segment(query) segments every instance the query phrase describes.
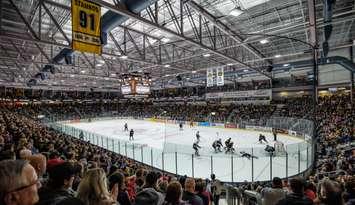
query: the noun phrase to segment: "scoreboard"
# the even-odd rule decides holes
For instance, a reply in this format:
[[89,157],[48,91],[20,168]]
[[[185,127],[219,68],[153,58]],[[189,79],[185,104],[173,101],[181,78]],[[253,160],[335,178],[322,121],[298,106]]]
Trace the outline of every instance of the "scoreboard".
[[129,98],[143,98],[148,97],[151,92],[151,79],[148,74],[143,74],[132,73],[128,74],[125,74],[121,75],[120,79],[121,85],[121,92],[124,97]]

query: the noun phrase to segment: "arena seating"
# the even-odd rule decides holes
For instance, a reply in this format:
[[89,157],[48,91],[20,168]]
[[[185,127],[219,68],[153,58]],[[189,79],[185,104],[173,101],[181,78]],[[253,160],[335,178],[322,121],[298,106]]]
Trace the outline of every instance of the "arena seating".
[[[175,176],[171,174],[162,173],[153,168],[91,144],[57,132],[42,125],[37,116],[41,114],[55,116],[60,119],[68,119],[98,116],[103,113],[113,113],[118,115],[148,117],[165,115],[175,119],[201,120],[206,118],[212,111],[216,111],[217,115],[215,119],[223,122],[228,116],[231,111],[238,113],[234,118],[247,119],[272,116],[275,105],[263,106],[240,105],[222,106],[177,105],[167,105],[159,106],[147,103],[130,103],[124,104],[115,102],[99,103],[93,103],[34,104],[21,106],[7,105],[3,104],[0,110],[0,166],[10,166],[11,162],[20,162],[19,159],[29,160],[35,169],[39,179],[42,184],[42,189],[38,184],[31,184],[39,189],[39,204],[70,204],[79,204],[86,200],[84,190],[88,189],[86,181],[89,176],[100,184],[107,183],[101,177],[103,172],[108,177],[109,187],[104,190],[103,198],[91,199],[104,201],[108,204],[115,204],[117,200],[122,204],[144,204],[146,199],[141,192],[150,190],[156,198],[149,194],[151,200],[160,200],[159,196],[169,195],[175,191],[176,187],[185,186],[185,192],[181,194],[186,198],[195,191],[197,195],[204,196],[207,202],[212,202],[212,194],[216,200],[220,193],[215,191],[229,186],[224,186],[216,179],[197,179],[193,182],[184,176]],[[322,203],[326,204],[327,200],[337,200],[338,205],[343,200],[348,204],[354,204],[354,192],[355,188],[353,136],[354,130],[354,110],[348,100],[348,96],[321,97],[316,112],[316,120],[318,127],[318,137],[317,161],[313,174],[307,178],[304,195],[310,199],[316,204]],[[278,189],[287,189],[286,180],[283,184],[276,178],[272,184],[259,182],[238,184],[232,186],[242,195],[248,194],[248,190],[255,191],[258,200],[266,200],[268,192],[274,192]],[[313,117],[306,114],[309,110],[299,108],[311,107],[311,102],[309,98],[300,98],[295,103],[284,102],[282,115],[292,117]],[[11,184],[7,185],[5,178],[10,174],[0,169],[0,200],[5,200],[7,195],[18,188]],[[44,155],[47,159],[45,163],[47,167],[46,171],[35,165],[38,154]],[[290,181],[292,189],[303,180]],[[247,197],[242,197],[244,204],[248,203]],[[191,188],[191,183],[196,183],[196,189]],[[72,185],[66,184],[68,180],[72,180]],[[320,189],[327,190],[320,194]],[[20,175],[16,180],[22,181]],[[169,183],[176,180],[178,183]]]

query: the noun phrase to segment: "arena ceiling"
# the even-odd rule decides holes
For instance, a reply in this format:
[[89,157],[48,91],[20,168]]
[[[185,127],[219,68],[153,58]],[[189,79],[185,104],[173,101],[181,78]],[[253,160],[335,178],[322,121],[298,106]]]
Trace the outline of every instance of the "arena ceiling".
[[[272,77],[272,73],[266,71],[267,66],[276,63],[291,61],[302,58],[311,58],[310,46],[299,41],[310,43],[308,0],[159,0],[137,15],[133,15],[116,0],[91,0],[102,5],[102,15],[109,9],[130,17],[126,22],[109,32],[107,45],[103,46],[103,52],[101,56],[78,52],[74,53],[73,64],[69,65],[65,63],[55,64],[57,72],[37,84],[42,87],[60,89],[87,89],[94,88],[98,90],[116,89],[119,87],[118,74],[136,71],[151,73],[155,87],[170,84],[174,86],[176,75],[181,74],[188,85],[204,84],[206,69],[224,66],[226,72],[230,71],[249,75],[256,79],[266,79]],[[53,63],[52,58],[64,48],[70,48],[71,38],[71,25],[70,0],[0,0],[0,53],[0,84],[22,87],[42,69],[44,65]],[[355,4],[353,0],[337,0],[333,12],[333,32],[329,42],[331,50],[351,46],[355,37]],[[323,0],[316,0],[317,32],[319,45],[324,41]],[[276,35],[284,38],[272,36],[265,37],[265,35]],[[237,14],[240,8],[243,13]]]

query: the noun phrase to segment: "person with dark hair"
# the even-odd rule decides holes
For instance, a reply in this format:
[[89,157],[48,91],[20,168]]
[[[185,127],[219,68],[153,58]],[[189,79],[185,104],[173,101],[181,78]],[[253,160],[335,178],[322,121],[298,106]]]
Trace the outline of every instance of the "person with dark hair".
[[328,179],[324,179],[320,184],[320,192],[318,200],[319,200],[320,204],[325,205],[335,205],[333,204],[340,205],[344,205],[344,202],[342,196],[342,191],[340,185],[336,182]]
[[162,205],[164,201],[164,199],[163,195],[159,192],[157,190],[157,179],[158,181],[157,174],[153,171],[148,173],[145,179],[145,182],[142,191],[138,192],[135,201],[135,205]]
[[351,176],[345,184],[345,187],[344,200],[346,203],[346,205],[355,205],[355,178],[353,175],[352,178]]
[[280,200],[285,198],[287,193],[282,189],[282,180],[278,177],[274,177],[272,181],[272,186],[271,188],[267,187],[262,189],[261,191],[261,195],[262,205],[274,205]]
[[109,188],[108,186],[110,192],[112,193],[115,192],[117,193],[117,201],[118,201],[120,205],[131,205],[131,200],[130,202],[128,194],[125,188],[124,180],[125,178],[123,174],[119,172],[116,172],[112,174],[108,177]]
[[182,187],[180,183],[176,181],[174,181],[170,183],[167,188],[166,193],[165,199],[163,205],[187,205],[189,204],[181,200],[182,196]]
[[203,203],[203,205],[209,205],[209,200],[208,196],[207,196],[203,193],[205,190],[206,185],[204,181],[201,179],[197,179],[196,182],[195,187],[196,195],[200,197],[202,199]]
[[37,205],[41,205],[64,204],[69,202],[67,201],[79,201],[78,203],[81,204],[80,201],[74,197],[76,193],[72,190],[73,180],[74,182],[75,170],[73,163],[69,162],[63,162],[60,164],[58,164],[52,167],[48,170],[49,174],[49,179],[47,185],[39,189],[39,195],[40,199]]
[[199,152],[199,148],[200,148],[202,147],[198,145],[198,142],[194,142],[193,144],[193,148],[195,151],[195,156],[200,156]]
[[38,189],[41,185],[39,181],[35,170],[27,161],[23,160],[5,160],[0,162],[0,205],[33,205],[37,203],[39,199],[38,193]]
[[280,200],[276,205],[312,205],[313,203],[313,201],[308,198],[304,195],[304,187],[305,183],[302,177],[296,177],[289,180],[289,184],[291,193],[287,195],[286,196],[285,198]]

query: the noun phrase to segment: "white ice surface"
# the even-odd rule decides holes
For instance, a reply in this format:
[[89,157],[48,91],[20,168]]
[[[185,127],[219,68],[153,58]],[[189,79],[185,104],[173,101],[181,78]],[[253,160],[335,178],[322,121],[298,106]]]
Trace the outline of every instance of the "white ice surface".
[[[252,181],[252,174],[254,181],[259,181],[268,180],[272,177],[276,176],[281,177],[291,176],[303,171],[311,164],[310,147],[307,152],[307,145],[300,139],[286,135],[278,134],[278,140],[284,143],[288,152],[287,159],[284,155],[271,158],[272,162],[270,164],[270,159],[263,150],[266,144],[258,144],[258,137],[261,132],[238,129],[231,129],[207,127],[194,127],[190,128],[187,124],[181,132],[177,124],[169,124],[140,120],[125,120],[113,120],[97,121],[88,123],[82,122],[67,125],[83,130],[110,138],[107,142],[98,141],[98,145],[106,147],[116,152],[166,171],[178,174],[204,178],[208,178],[213,171],[220,180],[237,182],[248,181]],[[232,140],[237,147],[237,154],[233,155],[221,153],[215,153],[212,151],[211,144],[216,139],[221,137],[223,141],[232,136]],[[200,132],[201,140],[200,144],[202,148],[200,157],[192,157],[193,152],[192,145],[195,140],[196,131]],[[133,142],[140,145],[132,146],[128,139],[128,132],[124,132],[123,126],[126,121],[129,129],[133,129],[135,133]],[[177,153],[164,153],[164,163],[162,159],[164,143],[171,144],[175,144],[177,148]],[[259,157],[258,159],[249,160],[245,158],[241,158],[239,154],[240,151],[252,152],[253,147],[253,153]],[[269,142],[273,147],[273,138],[272,133],[265,132],[264,134]],[[90,140],[97,145],[97,140]],[[288,163],[288,169],[285,167]]]

